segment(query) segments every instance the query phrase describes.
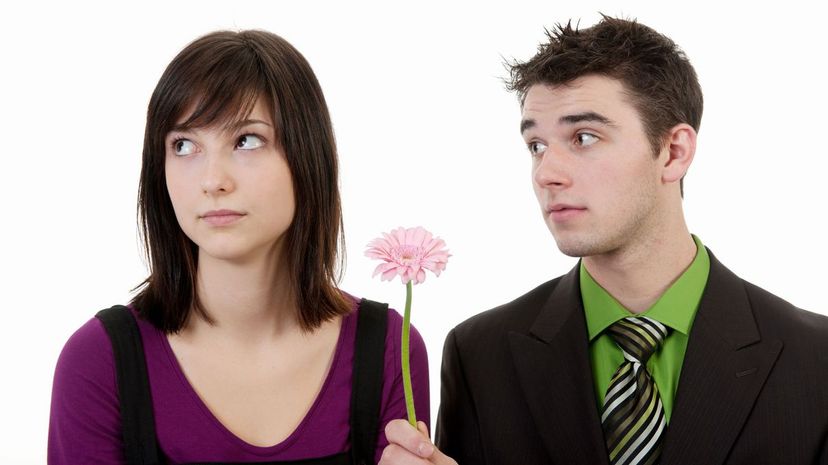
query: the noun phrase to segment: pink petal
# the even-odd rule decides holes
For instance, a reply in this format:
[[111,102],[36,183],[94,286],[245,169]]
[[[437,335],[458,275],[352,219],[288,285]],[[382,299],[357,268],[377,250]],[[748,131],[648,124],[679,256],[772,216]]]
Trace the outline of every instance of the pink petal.
[[399,266],[397,263],[393,262],[387,262],[379,265],[378,264],[377,270],[381,273],[385,273],[389,271],[393,271],[397,272]]
[[406,243],[406,231],[403,227],[399,227],[391,232],[392,237],[393,235],[395,245],[399,246],[398,245]]
[[417,227],[412,231],[411,244],[414,245],[421,246],[425,244],[430,237],[430,233],[428,233],[425,229],[421,227]]

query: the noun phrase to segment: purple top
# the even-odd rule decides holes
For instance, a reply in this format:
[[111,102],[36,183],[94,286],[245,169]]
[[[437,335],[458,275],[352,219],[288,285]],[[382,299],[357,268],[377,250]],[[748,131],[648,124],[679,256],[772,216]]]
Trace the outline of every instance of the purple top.
[[[171,464],[214,461],[242,462],[294,460],[332,455],[349,450],[349,424],[352,366],[356,334],[356,302],[355,310],[344,317],[332,364],[318,396],[300,424],[285,440],[273,446],[261,447],[247,443],[232,433],[211,413],[184,376],[164,333],[141,318],[138,322],[145,352],[159,447]],[[53,385],[48,444],[48,461],[49,465],[104,464],[124,464],[118,397],[111,343],[100,320],[92,318],[69,338],[58,360]],[[393,419],[406,417],[400,359],[402,317],[395,310],[389,310],[380,416],[380,431],[375,458],[377,462],[387,442],[383,431],[386,424]],[[411,374],[418,419],[429,423],[429,392],[427,355],[424,343],[418,332],[412,326],[410,340]]]

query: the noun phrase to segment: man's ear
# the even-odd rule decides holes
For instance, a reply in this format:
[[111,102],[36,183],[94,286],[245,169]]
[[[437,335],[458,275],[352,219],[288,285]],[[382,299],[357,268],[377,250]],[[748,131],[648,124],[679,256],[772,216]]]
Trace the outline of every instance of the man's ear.
[[[662,170],[662,182],[667,183],[679,182],[684,176],[689,168],[694,158],[696,146],[696,131],[688,124],[682,123],[673,127],[667,135],[660,159],[663,161]],[[665,158],[665,151],[667,155]]]

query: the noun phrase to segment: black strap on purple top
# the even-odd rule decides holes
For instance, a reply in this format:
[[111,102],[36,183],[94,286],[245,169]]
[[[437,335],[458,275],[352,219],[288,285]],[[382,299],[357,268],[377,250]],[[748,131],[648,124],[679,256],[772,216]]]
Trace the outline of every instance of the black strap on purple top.
[[[384,355],[387,326],[387,305],[362,298],[359,305],[353,366],[350,423],[350,451],[326,457],[295,461],[269,462],[248,462],[263,465],[365,465],[374,463],[374,457],[379,431],[379,417],[383,378]],[[121,420],[126,462],[131,465],[160,465],[165,463],[157,445],[152,404],[143,347],[137,323],[131,310],[124,306],[117,305],[97,313],[96,317],[101,320],[112,343],[120,402]],[[210,465],[239,465],[211,461]]]
[[387,330],[387,315],[388,305],[365,299],[361,299],[360,303],[357,326],[355,352],[353,364],[350,427],[351,463],[358,465],[373,464],[378,435],[382,391],[385,342]]
[[129,308],[117,305],[97,313],[96,317],[101,320],[112,342],[119,398],[125,457],[127,464],[154,465],[159,464],[153,413],[142,341],[137,324]]

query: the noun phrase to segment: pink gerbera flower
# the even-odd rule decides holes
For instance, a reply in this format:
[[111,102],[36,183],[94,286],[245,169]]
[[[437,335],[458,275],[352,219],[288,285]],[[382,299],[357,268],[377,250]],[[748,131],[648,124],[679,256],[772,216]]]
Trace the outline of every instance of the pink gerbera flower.
[[399,275],[403,284],[413,281],[414,285],[421,283],[426,279],[425,270],[431,271],[437,276],[445,269],[446,263],[450,256],[443,240],[435,237],[422,227],[406,228],[399,227],[388,233],[382,233],[383,237],[375,239],[369,243],[365,255],[372,258],[384,261],[374,269],[373,277],[380,274],[383,281],[390,280]]
[[445,268],[449,254],[442,239],[433,237],[431,233],[421,227],[409,228],[400,227],[388,233],[383,233],[381,238],[375,239],[369,243],[365,255],[384,262],[377,266],[373,275],[381,274],[381,279],[390,281],[398,274],[406,288],[406,298],[401,337],[401,367],[406,407],[409,423],[417,429],[416,413],[414,406],[409,360],[409,339],[412,290],[413,284],[423,283],[426,277],[425,270],[430,270],[438,276]]

